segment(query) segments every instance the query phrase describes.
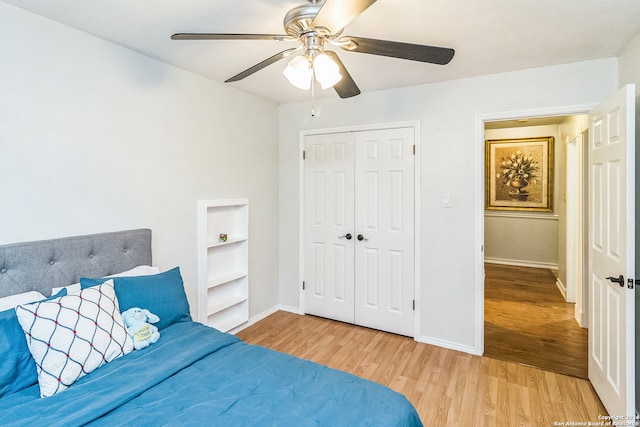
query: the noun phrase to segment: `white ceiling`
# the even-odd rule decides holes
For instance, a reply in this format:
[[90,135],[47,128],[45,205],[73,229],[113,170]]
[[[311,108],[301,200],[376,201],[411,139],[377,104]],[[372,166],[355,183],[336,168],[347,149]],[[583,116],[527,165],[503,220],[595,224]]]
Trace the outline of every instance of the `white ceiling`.
[[[449,65],[442,66],[337,50],[340,57],[363,92],[601,58],[617,56],[631,38],[640,31],[640,0],[633,0],[379,0],[345,28],[344,35],[358,36],[454,48],[457,54]],[[282,21],[285,13],[306,0],[165,0],[143,1],[121,0],[2,0],[9,3],[217,81],[221,82],[280,51],[296,46],[295,42],[257,41],[171,41],[169,35],[180,32],[283,33]],[[231,85],[277,103],[309,99],[310,93],[292,87],[281,74],[289,60],[285,59]],[[332,89],[315,93],[317,97],[338,97]]]

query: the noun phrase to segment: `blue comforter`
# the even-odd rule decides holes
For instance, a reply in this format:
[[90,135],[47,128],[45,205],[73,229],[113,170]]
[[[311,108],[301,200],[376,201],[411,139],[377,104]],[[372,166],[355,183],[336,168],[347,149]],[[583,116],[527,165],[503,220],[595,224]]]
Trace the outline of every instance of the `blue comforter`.
[[81,379],[67,390],[47,398],[39,398],[38,385],[0,399],[0,426],[44,425],[49,426],[72,426],[76,425],[111,426],[131,424],[154,426],[206,425],[241,426],[422,426],[421,422],[414,408],[405,397],[379,384],[333,369],[258,346],[249,345],[232,336],[194,322],[182,322],[162,330],[160,340],[146,349],[133,352],[102,367]]

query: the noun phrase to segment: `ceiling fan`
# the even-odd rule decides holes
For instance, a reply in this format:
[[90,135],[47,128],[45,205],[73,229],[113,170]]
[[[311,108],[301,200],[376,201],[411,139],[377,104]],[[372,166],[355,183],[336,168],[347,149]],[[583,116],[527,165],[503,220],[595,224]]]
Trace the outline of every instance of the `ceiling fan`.
[[453,58],[455,51],[449,48],[438,47],[342,35],[343,28],[371,6],[377,0],[307,0],[309,4],[301,5],[292,9],[285,15],[284,24],[285,34],[237,34],[215,33],[178,33],[171,36],[172,40],[255,40],[300,41],[297,47],[284,50],[224,81],[233,82],[241,80],[274,63],[297,52],[303,52],[291,61],[283,73],[291,83],[300,88],[309,89],[313,83],[313,79],[317,79],[324,88],[333,87],[341,98],[348,98],[360,94],[360,90],[335,52],[325,49],[328,45],[350,51],[443,65],[448,64]]

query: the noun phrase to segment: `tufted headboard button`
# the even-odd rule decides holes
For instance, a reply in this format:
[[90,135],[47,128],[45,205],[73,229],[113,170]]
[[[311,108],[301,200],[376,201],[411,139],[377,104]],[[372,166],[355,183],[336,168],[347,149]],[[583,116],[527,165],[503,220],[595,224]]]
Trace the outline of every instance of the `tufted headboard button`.
[[7,272],[8,271],[4,268],[2,268],[1,270],[0,268],[0,273],[3,274]]
[[89,258],[93,258],[93,254],[89,254]]
[[124,247],[123,252],[127,252],[127,248],[125,248]]
[[51,265],[54,265],[55,262],[52,260],[48,263]]

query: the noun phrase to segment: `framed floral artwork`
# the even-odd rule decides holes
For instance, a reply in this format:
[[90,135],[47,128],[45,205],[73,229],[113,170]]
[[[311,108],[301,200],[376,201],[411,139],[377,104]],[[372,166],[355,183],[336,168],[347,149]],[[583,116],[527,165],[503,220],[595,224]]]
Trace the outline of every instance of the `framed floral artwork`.
[[537,137],[531,138],[493,140],[485,140],[486,158],[486,190],[485,207],[489,210],[511,210],[552,212],[553,172],[553,153],[554,137]]

